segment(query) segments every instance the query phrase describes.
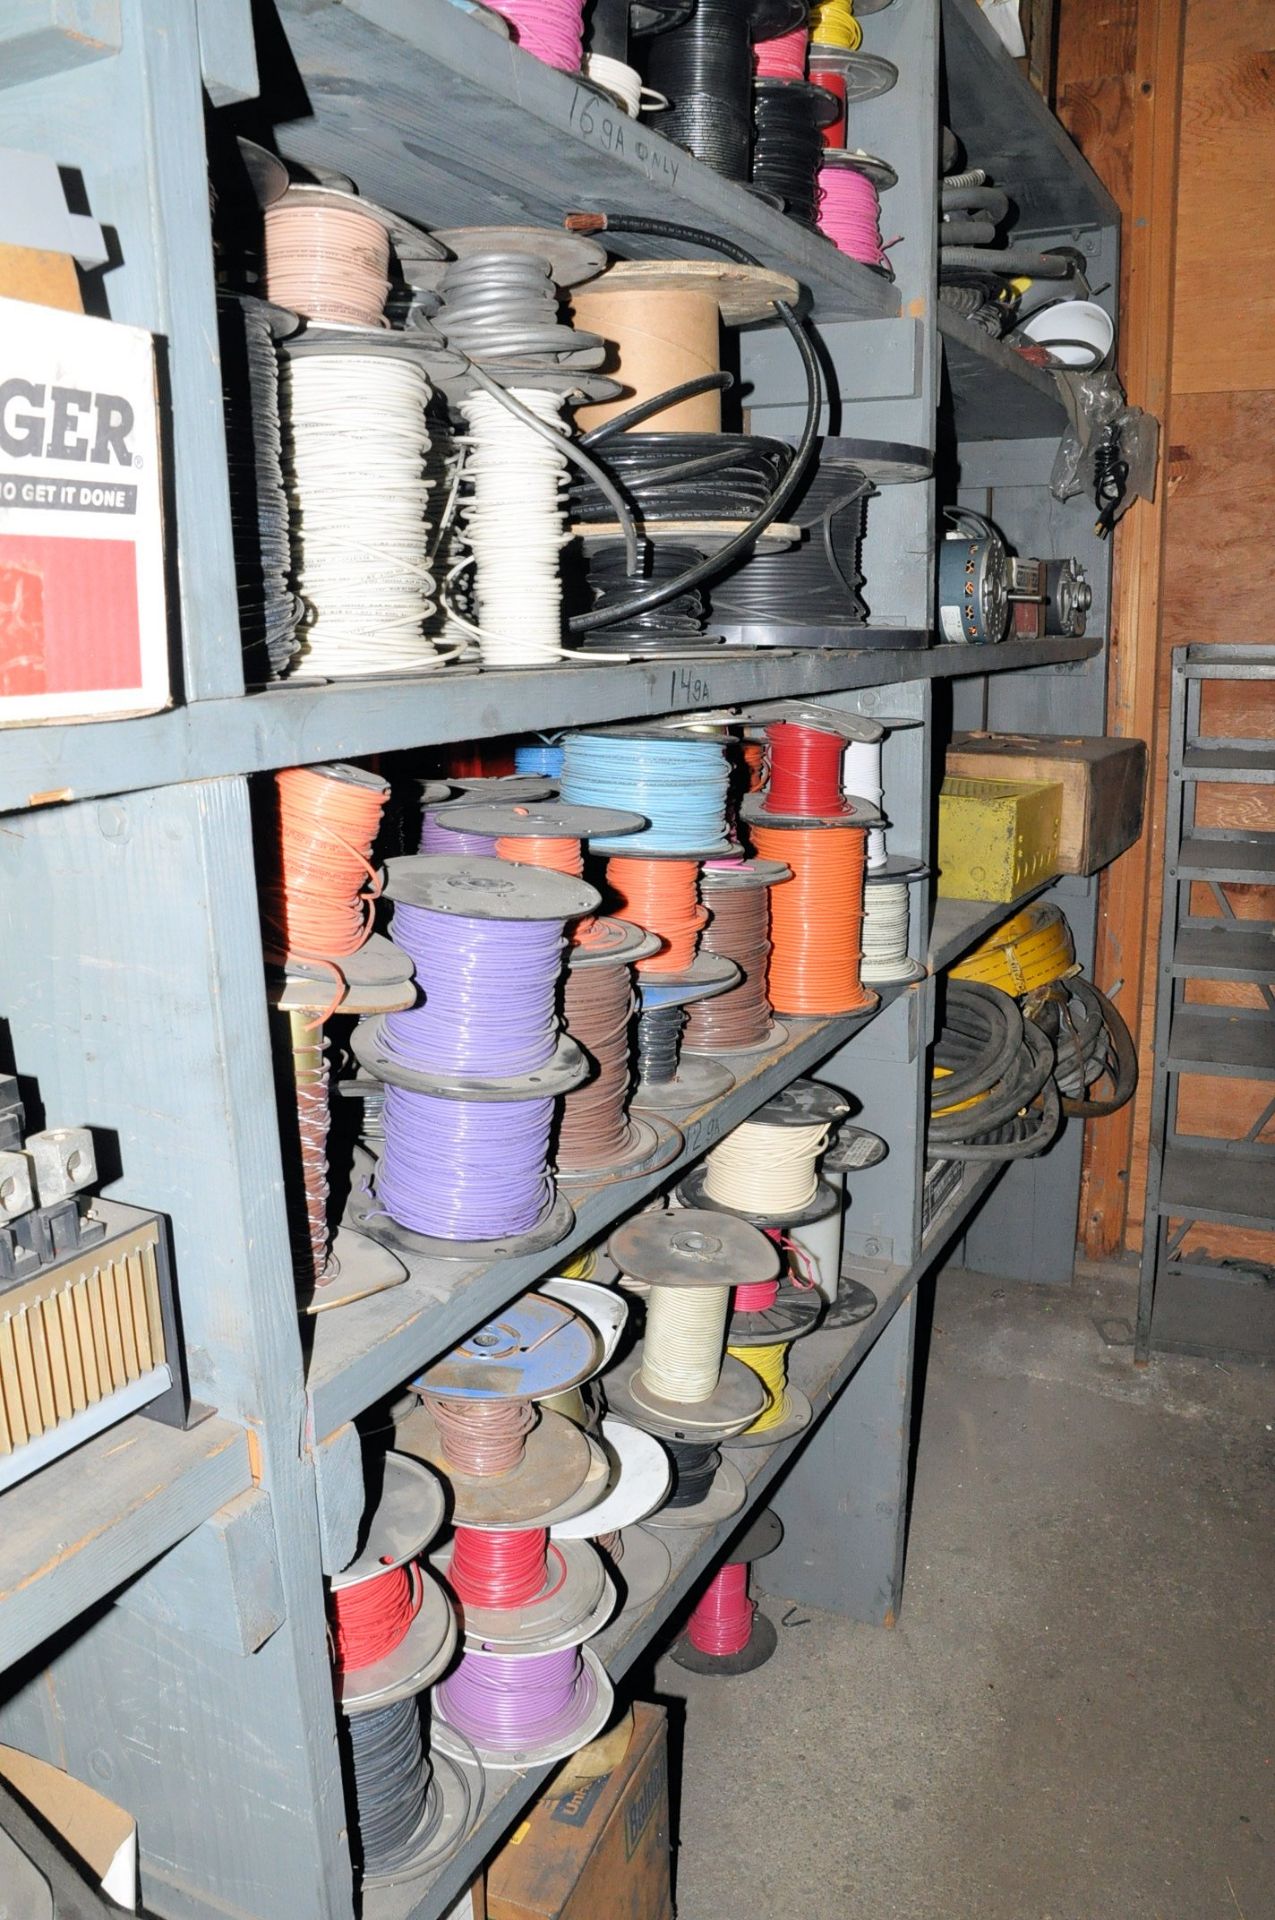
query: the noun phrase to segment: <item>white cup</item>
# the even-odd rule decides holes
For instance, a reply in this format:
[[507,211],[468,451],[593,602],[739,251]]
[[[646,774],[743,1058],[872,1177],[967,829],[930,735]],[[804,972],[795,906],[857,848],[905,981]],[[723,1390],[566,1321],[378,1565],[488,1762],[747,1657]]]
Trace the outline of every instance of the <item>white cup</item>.
[[1023,323],[1021,332],[1035,342],[1046,347],[1064,366],[1090,372],[1105,362],[1114,341],[1114,323],[1107,313],[1093,301],[1066,300],[1040,310]]

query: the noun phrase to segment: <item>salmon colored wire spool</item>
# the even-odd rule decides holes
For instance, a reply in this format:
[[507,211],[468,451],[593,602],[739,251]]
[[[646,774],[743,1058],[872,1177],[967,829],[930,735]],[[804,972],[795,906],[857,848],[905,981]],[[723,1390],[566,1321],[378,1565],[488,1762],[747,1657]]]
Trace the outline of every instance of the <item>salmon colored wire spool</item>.
[[763,811],[822,819],[847,813],[848,806],[840,781],[846,742],[840,736],[790,722],[780,722],[768,728],[770,775]]
[[631,1142],[627,1110],[631,1081],[629,1030],[634,1008],[631,973],[627,963],[568,968],[563,993],[563,1012],[567,1031],[593,1060],[597,1070],[589,1080],[564,1096],[557,1149],[559,1172],[577,1172],[611,1165],[622,1157]]
[[266,289],[268,299],[311,320],[382,328],[386,324],[383,311],[389,288],[389,236],[381,222],[356,208],[289,201],[287,194],[264,214]]
[[453,1550],[448,1575],[449,1583],[461,1602],[477,1608],[509,1609],[526,1605],[542,1596],[546,1584],[548,1535],[546,1529],[492,1530],[458,1526],[455,1530]]
[[419,1570],[415,1566],[394,1568],[379,1576],[341,1589],[334,1589],[331,1595],[333,1623],[334,1660],[339,1673],[352,1673],[385,1659],[405,1638],[420,1607],[423,1589]]
[[425,1394],[421,1398],[435,1419],[445,1459],[456,1471],[478,1478],[494,1477],[514,1470],[524,1459],[526,1437],[536,1425],[538,1416],[532,1402],[499,1397],[466,1401],[450,1397]]
[[369,860],[388,795],[388,785],[343,779],[312,768],[288,768],[274,775],[278,804],[278,871],[265,885],[263,901],[268,958],[279,963],[288,957],[335,960],[359,950],[372,930],[372,903],[381,891],[381,879]]
[[[582,842],[578,839],[566,837],[534,837],[513,836],[496,838],[494,848],[497,857],[514,864],[525,864],[575,877],[582,877],[584,870]],[[588,916],[573,923],[568,932],[571,945],[590,946],[604,935],[595,916]]]
[[751,1638],[755,1603],[748,1597],[748,1567],[746,1563],[729,1563],[721,1568],[697,1604],[689,1621],[687,1631],[690,1642],[699,1652],[719,1657],[728,1657],[744,1650]]
[[793,880],[773,890],[771,906],[772,951],[768,978],[771,1002],[779,1015],[812,1016],[849,1013],[875,1004],[875,996],[861,983],[860,972],[866,860],[866,830],[847,826],[819,829],[765,827],[758,823],[750,830],[759,857],[780,861],[792,868]]
[[733,890],[714,888],[710,895],[709,919],[700,944],[702,953],[736,962],[742,975],[738,984],[722,994],[702,1000],[690,1008],[684,1043],[694,1051],[747,1048],[763,1044],[772,1031],[772,1014],[766,986],[770,938],[769,888],[756,887]]
[[699,863],[695,860],[647,859],[635,856],[616,856],[607,862],[606,879],[618,901],[618,917],[655,933],[663,941],[661,952],[637,962],[637,970],[653,973],[682,973],[690,968],[695,957],[699,935],[709,916],[698,902]]

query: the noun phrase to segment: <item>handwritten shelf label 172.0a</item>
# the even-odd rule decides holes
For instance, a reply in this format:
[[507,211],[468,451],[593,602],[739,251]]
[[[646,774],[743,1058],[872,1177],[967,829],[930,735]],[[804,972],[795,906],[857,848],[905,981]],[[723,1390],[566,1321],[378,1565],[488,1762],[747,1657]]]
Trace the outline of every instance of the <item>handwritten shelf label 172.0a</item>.
[[680,163],[677,151],[661,140],[655,140],[619,108],[610,106],[596,93],[578,86],[573,89],[569,123],[578,134],[609,153],[636,160],[652,181],[676,185]]

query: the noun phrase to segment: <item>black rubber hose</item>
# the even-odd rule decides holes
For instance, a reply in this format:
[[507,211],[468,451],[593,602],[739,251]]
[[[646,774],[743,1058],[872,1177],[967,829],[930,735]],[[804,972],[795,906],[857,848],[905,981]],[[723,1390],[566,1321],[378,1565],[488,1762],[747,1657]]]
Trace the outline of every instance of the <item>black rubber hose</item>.
[[1063,1098],[1062,1109],[1068,1116],[1083,1118],[1107,1117],[1126,1105],[1135,1093],[1139,1078],[1139,1065],[1136,1047],[1126,1023],[1111,1001],[1089,981],[1077,977],[1068,983],[1071,992],[1100,1016],[1105,1026],[1114,1058],[1113,1091],[1107,1099]]
[[980,269],[1000,272],[1006,277],[1027,276],[1040,279],[1058,279],[1068,277],[1072,271],[1071,263],[1060,255],[1040,252],[1026,247],[985,249],[940,245],[939,257],[941,266],[952,268]]
[[941,184],[940,204],[943,214],[958,211],[979,211],[994,224],[1006,219],[1009,209],[1008,196],[1000,189],[984,185],[952,187],[945,182]]

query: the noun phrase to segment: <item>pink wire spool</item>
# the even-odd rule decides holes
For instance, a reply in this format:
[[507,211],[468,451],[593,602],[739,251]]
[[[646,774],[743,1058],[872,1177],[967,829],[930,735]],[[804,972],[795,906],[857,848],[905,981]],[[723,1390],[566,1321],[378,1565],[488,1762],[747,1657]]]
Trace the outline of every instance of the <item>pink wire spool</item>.
[[544,63],[562,71],[576,73],[581,71],[583,59],[583,0],[492,0],[493,6],[515,29],[518,45]]
[[879,199],[876,187],[864,174],[850,167],[824,164],[819,170],[821,197],[819,228],[844,254],[865,264],[876,266],[885,264],[887,257],[881,239],[879,220]]
[[389,285],[389,235],[379,221],[354,209],[310,204],[290,204],[287,196],[265,211],[266,293],[270,300],[311,320],[377,327],[385,326],[383,308]]
[[822,129],[822,137],[825,148],[841,150],[846,146],[846,78],[844,71],[828,67],[812,66],[809,75],[810,81],[834,97],[841,109],[837,119]]
[[721,1568],[696,1606],[688,1624],[687,1633],[692,1645],[698,1652],[716,1658],[726,1658],[739,1653],[748,1645],[752,1632],[755,1604],[748,1596],[748,1568],[747,1564],[729,1563]]
[[809,26],[804,24],[788,32],[756,43],[754,49],[754,70],[757,77],[787,80],[804,80],[806,76],[806,57],[809,38]]

